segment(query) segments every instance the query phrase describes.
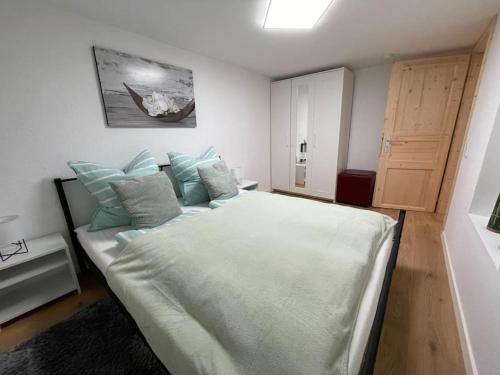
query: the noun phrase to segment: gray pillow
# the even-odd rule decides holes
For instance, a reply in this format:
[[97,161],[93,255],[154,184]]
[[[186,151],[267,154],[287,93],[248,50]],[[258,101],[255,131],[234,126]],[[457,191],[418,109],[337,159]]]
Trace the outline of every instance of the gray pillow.
[[238,194],[238,190],[235,179],[231,174],[225,162],[221,160],[211,165],[205,166],[201,166],[197,168],[199,175],[209,194],[211,200],[219,200],[228,199],[237,195]]
[[136,229],[145,228],[151,228],[160,225],[182,213],[170,179],[165,173],[161,172],[153,175],[133,178],[124,181],[110,182],[111,186],[118,196],[122,204],[125,208],[131,220],[132,224]]

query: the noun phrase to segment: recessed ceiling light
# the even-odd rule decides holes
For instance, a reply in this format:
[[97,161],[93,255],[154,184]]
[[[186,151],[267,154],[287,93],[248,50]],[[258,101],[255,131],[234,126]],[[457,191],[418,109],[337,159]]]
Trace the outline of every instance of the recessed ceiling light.
[[324,13],[332,1],[333,0],[269,0],[269,3],[263,28],[299,29],[309,29],[313,27]]

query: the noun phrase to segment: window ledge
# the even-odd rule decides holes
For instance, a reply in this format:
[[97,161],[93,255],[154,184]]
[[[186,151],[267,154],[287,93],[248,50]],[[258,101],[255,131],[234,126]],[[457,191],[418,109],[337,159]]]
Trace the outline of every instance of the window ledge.
[[500,234],[495,233],[486,229],[490,217],[469,213],[469,217],[476,231],[481,239],[497,270],[500,270]]

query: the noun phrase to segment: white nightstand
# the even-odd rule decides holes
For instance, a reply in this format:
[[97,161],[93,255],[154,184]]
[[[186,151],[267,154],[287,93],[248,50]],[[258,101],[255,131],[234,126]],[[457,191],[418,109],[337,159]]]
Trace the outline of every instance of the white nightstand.
[[13,256],[6,261],[0,261],[0,324],[12,319],[63,295],[75,290],[81,293],[79,284],[66,242],[60,234],[56,233],[26,242],[29,252]]
[[243,179],[241,183],[237,185],[239,189],[246,190],[257,190],[258,186],[258,182],[257,181],[247,180]]

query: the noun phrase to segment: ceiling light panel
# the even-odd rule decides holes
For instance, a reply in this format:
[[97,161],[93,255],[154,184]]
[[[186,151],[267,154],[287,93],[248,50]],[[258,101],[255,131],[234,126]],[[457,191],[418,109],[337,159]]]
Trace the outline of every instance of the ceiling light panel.
[[325,12],[332,1],[333,0],[270,0],[264,24],[264,28],[277,29],[312,29],[319,19]]

